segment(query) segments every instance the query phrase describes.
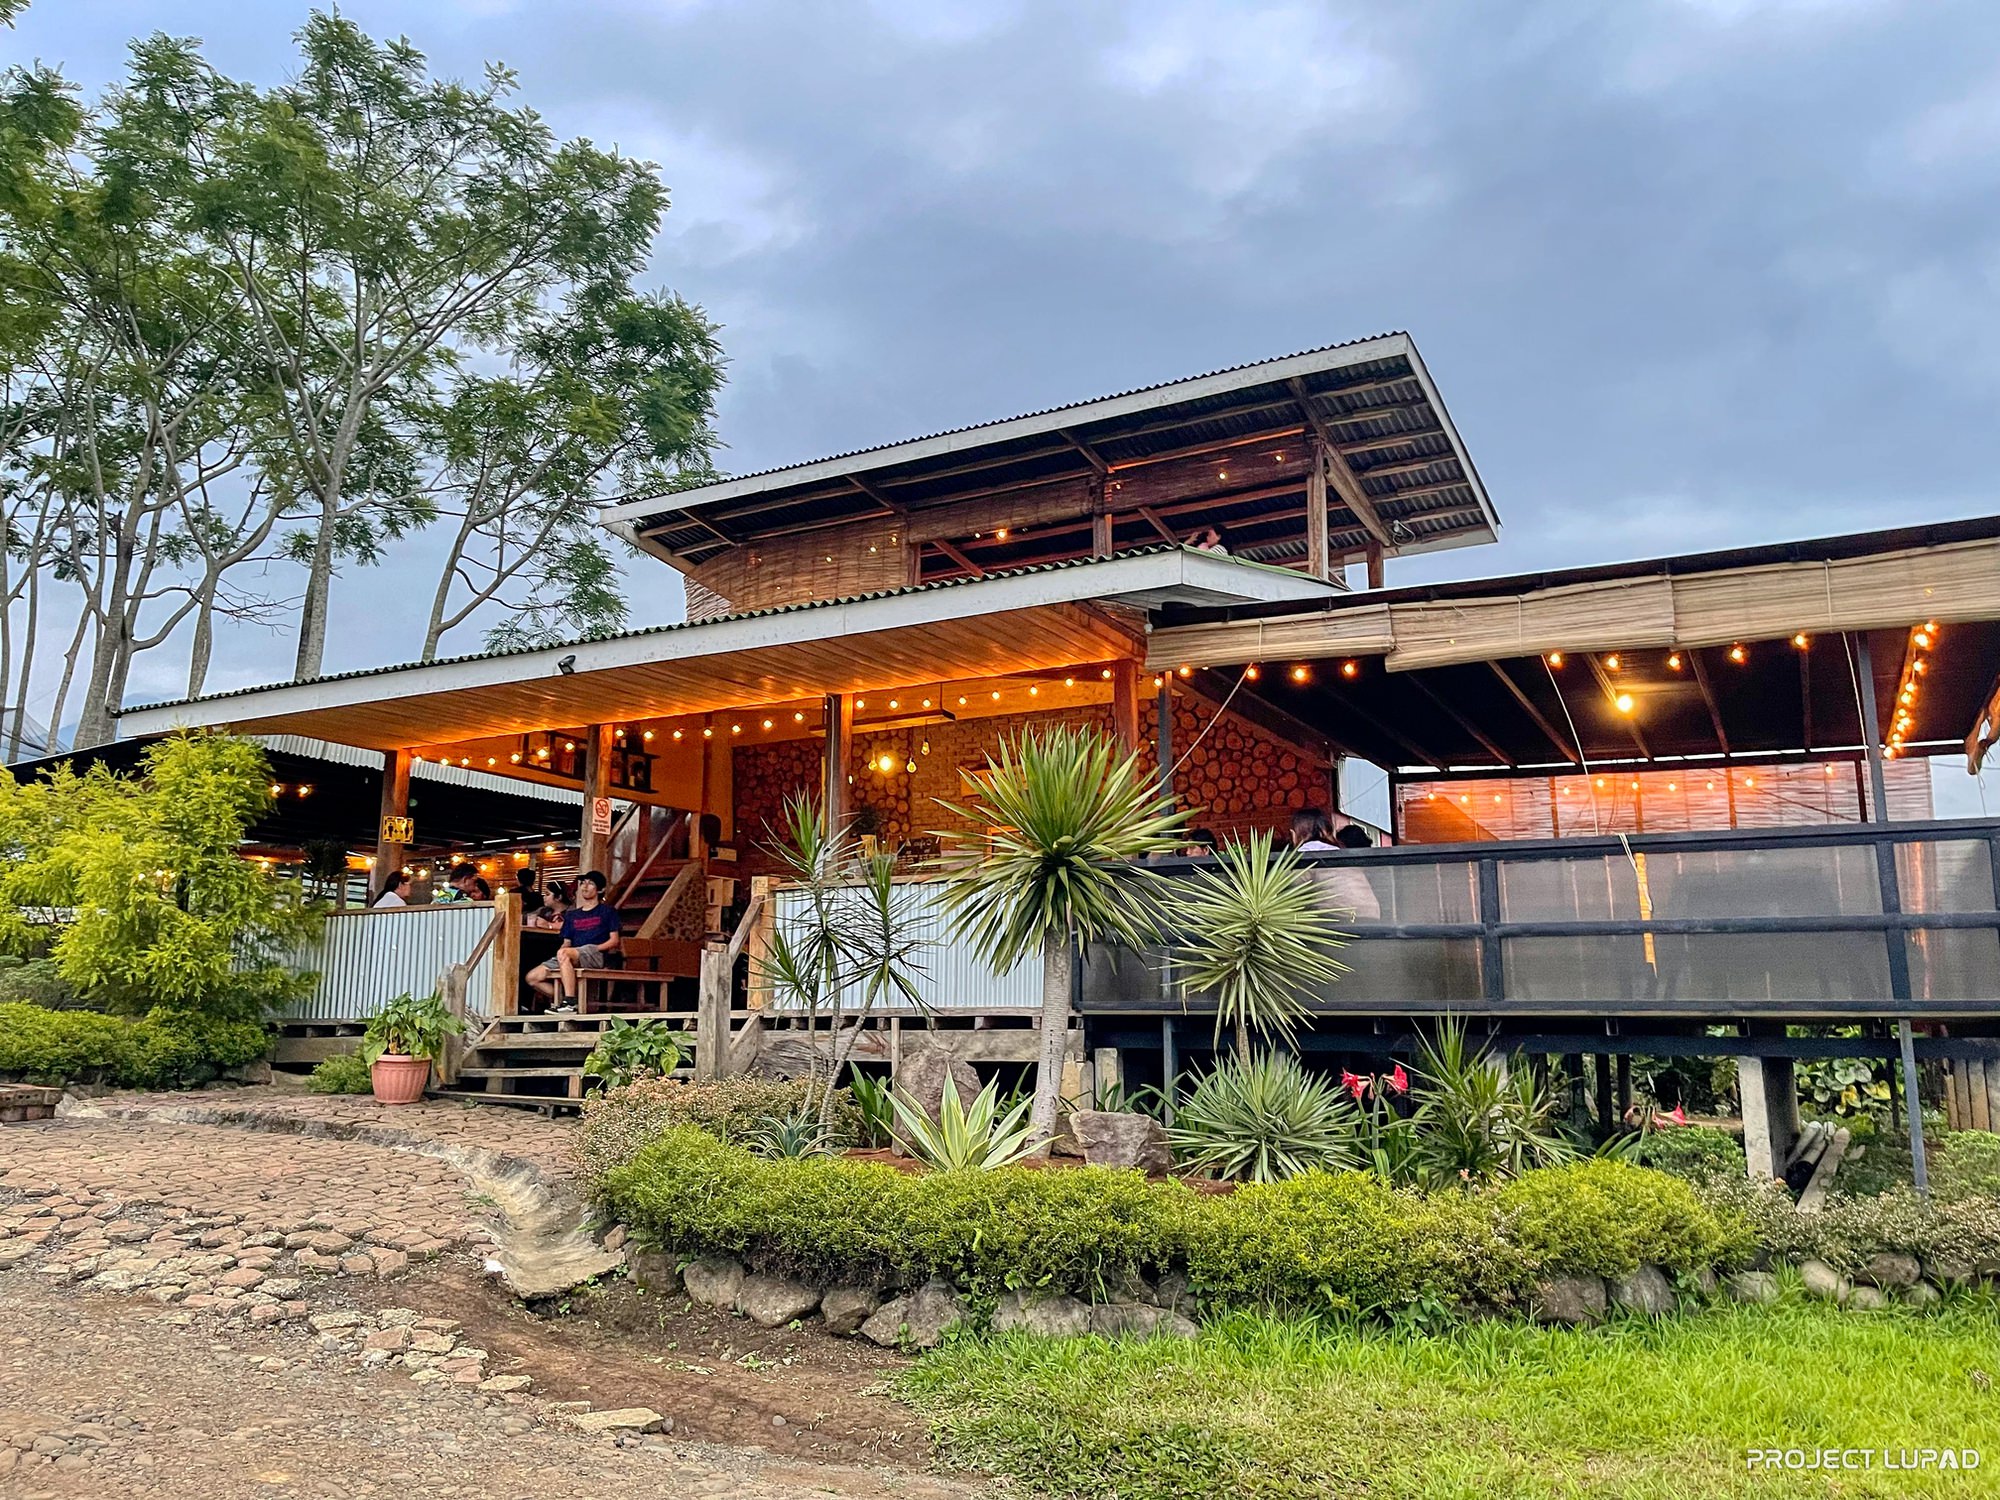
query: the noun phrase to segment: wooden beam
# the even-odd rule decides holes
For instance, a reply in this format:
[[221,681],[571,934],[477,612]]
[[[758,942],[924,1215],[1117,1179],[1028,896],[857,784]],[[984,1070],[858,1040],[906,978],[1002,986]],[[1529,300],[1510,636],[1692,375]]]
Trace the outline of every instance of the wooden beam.
[[1720,750],[1726,757],[1732,753],[1716,695],[1713,690],[1700,650],[1696,648],[1684,648],[1682,653],[1686,658],[1709,717]]
[[1123,749],[1129,754],[1136,754],[1141,748],[1137,692],[1138,662],[1127,657],[1112,664],[1113,700],[1113,724],[1116,735]]
[[1324,440],[1316,434],[1311,441],[1306,496],[1306,549],[1305,572],[1322,580],[1330,578],[1328,503]]
[[1585,658],[1615,717],[1621,721],[1626,731],[1643,758],[1650,760],[1653,756],[1634,716],[1620,711],[1615,702],[1620,690],[1600,661],[1597,656],[1586,653]]
[[610,795],[609,776],[613,747],[614,725],[600,722],[585,729],[585,755],[582,784],[581,830],[579,848],[579,873],[595,870],[606,873],[609,850],[609,834],[595,832],[593,807],[596,800]]
[[849,815],[849,787],[847,779],[854,719],[853,699],[850,694],[827,694],[823,701],[823,721],[825,736],[822,771],[823,781],[822,793],[823,815],[829,833],[836,833],[846,827]]
[[1423,681],[1421,672],[1406,674],[1405,679],[1494,757],[1503,766],[1515,766],[1519,763],[1445,698]]
[[901,518],[907,518],[909,511],[907,506],[890,498],[872,483],[854,474],[845,476],[852,488],[882,507],[887,514]]
[[1136,508],[1139,514],[1155,529],[1164,540],[1177,545],[1181,542],[1180,534],[1168,525],[1156,509],[1150,506],[1143,505]]
[[1089,444],[1066,429],[1058,429],[1058,434],[1087,461],[1100,476],[1109,474],[1111,466]]
[[1360,480],[1341,455],[1337,444],[1314,406],[1312,396],[1301,379],[1293,378],[1287,385],[1309,426],[1322,445],[1324,464],[1327,476],[1341,500],[1376,541],[1393,550],[1394,540],[1386,524],[1362,486]]
[[1815,738],[1810,651],[1810,643],[1799,651],[1799,670],[1802,725],[1802,749],[1811,750]]
[[1372,590],[1383,589],[1385,581],[1384,552],[1380,544],[1371,540],[1364,550],[1366,574],[1366,587]]
[[972,559],[962,550],[951,542],[943,539],[937,539],[931,543],[959,567],[968,571],[978,578],[986,575],[987,569]]
[[1348,455],[1398,447],[1423,438],[1445,435],[1442,428],[1434,426],[1379,437],[1339,442],[1338,449],[1344,455]]
[[1360,477],[1389,477],[1404,473],[1421,471],[1437,465],[1456,461],[1456,454],[1447,453],[1438,455],[1372,466],[1359,472]]
[[1491,660],[1486,664],[1508,692],[1541,730],[1558,753],[1573,764],[1581,764],[1580,748],[1568,743],[1524,691],[1499,662]]
[[410,749],[398,749],[385,752],[380,791],[378,833],[369,900],[384,888],[384,883],[404,864],[408,841],[388,839],[387,835],[390,819],[402,819],[408,816],[410,779],[414,756]]

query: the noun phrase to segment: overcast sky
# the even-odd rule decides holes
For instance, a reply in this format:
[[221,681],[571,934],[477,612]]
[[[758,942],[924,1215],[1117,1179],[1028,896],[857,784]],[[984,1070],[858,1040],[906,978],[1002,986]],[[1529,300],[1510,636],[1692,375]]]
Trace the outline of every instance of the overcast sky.
[[[672,3],[668,0],[353,0],[340,8],[375,34],[406,33],[448,75],[502,59],[553,126],[658,161],[674,199],[653,272],[721,322],[731,373],[721,412],[724,466],[739,473],[1392,329],[1414,334],[1505,523],[1502,544],[1392,565],[1392,582],[1577,563],[1962,516],[1995,509],[2000,456],[2000,5],[1857,0],[1587,0],[1544,4],[969,3]],[[285,74],[303,7],[274,0],[37,0],[0,51],[55,63],[93,92],[118,76],[127,38],[156,28],[199,37],[224,71],[271,83]],[[408,658],[418,619],[387,570],[352,572],[338,586],[330,669]],[[230,640],[211,685],[267,681],[289,671],[289,640]],[[634,576],[639,621],[678,616],[679,587],[650,567]],[[134,697],[174,694],[177,666],[144,668]]]

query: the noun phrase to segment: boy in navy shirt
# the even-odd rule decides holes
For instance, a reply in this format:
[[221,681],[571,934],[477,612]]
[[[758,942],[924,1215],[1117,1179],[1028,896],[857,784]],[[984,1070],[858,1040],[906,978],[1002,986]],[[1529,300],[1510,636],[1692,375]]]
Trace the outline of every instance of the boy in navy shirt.
[[579,971],[607,968],[609,955],[620,949],[622,925],[618,912],[601,899],[608,880],[600,870],[581,874],[576,883],[576,905],[562,916],[561,943],[554,958],[530,971],[526,978],[532,989],[552,1002],[551,1011],[564,1012],[576,1009]]

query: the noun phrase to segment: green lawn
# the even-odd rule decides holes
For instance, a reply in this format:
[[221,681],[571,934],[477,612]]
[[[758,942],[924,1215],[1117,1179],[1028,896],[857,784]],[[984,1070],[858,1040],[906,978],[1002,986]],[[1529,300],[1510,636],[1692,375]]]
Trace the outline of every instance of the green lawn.
[[[1790,1299],[1772,1308],[1722,1308],[1649,1325],[1631,1320],[1583,1333],[1498,1323],[1423,1337],[1238,1316],[1211,1325],[1192,1343],[1002,1338],[956,1342],[927,1357],[902,1380],[902,1394],[929,1416],[949,1459],[1011,1475],[1055,1496],[1094,1500],[1205,1500],[1211,1497],[1614,1497],[1619,1500],[2000,1495],[2000,1365],[2000,1322],[1990,1304],[1965,1302],[1934,1313],[1844,1313]],[[1749,1448],[1917,1448],[1982,1449],[1983,1467],[1971,1472],[1758,1473],[1745,1467]]]

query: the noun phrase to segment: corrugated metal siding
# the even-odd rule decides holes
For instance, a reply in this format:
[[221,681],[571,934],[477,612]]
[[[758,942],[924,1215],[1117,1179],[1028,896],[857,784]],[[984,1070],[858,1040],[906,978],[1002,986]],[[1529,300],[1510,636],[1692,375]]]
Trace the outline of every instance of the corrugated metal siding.
[[[470,955],[491,922],[493,907],[483,903],[452,903],[414,908],[338,912],[328,915],[320,944],[299,949],[289,960],[299,969],[317,971],[316,989],[280,1019],[303,1021],[347,1021],[367,1019],[388,1000],[405,992],[421,996],[438,988],[441,973]],[[468,977],[468,1008],[483,1014],[491,988],[491,950]]]
[[[897,887],[905,903],[902,929],[918,940],[915,982],[927,1008],[937,1010],[1039,1009],[1041,1000],[1041,967],[1038,955],[997,976],[963,943],[952,939],[940,900],[941,884],[914,882]],[[775,892],[775,922],[796,921],[806,905],[801,891],[780,889]],[[773,1009],[798,1009],[781,991],[774,999]],[[859,1005],[859,993],[848,996],[847,1005]],[[910,1007],[900,1005],[878,1009],[908,1012]]]

